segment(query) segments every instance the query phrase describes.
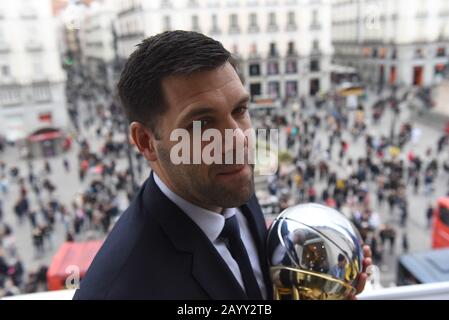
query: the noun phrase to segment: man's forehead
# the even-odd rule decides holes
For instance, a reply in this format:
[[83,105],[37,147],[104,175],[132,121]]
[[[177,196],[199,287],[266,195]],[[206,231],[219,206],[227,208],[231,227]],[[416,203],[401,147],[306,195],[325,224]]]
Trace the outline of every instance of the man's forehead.
[[167,77],[162,82],[162,87],[164,91],[166,102],[170,105],[187,105],[191,103],[196,99],[206,95],[223,93],[225,90],[227,94],[235,91],[238,94],[245,92],[238,76],[233,67],[228,63],[223,65],[212,70],[202,71],[189,75],[180,75]]

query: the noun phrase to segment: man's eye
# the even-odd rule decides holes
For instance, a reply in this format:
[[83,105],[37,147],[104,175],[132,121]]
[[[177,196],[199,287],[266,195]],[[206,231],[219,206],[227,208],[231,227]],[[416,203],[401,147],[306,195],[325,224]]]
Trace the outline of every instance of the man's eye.
[[239,107],[234,110],[234,114],[242,115],[245,114],[248,109],[246,106],[243,106]]
[[202,119],[198,121],[200,121],[201,122],[201,126],[202,128],[206,126],[210,123],[210,120],[206,119]]
[[197,126],[197,128],[199,123],[201,127],[202,128],[210,124],[210,119],[199,119],[192,122],[192,124],[190,126],[191,130],[194,126]]

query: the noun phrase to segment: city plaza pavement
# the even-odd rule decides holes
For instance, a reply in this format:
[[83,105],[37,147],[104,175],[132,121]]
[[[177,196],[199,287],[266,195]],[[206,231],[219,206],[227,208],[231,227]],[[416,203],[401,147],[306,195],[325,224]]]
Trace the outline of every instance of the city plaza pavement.
[[[417,195],[413,195],[412,186],[408,186],[407,191],[409,202],[409,214],[407,226],[403,231],[399,226],[399,213],[390,215],[386,204],[381,208],[374,204],[374,210],[379,213],[382,222],[391,222],[396,226],[397,232],[396,248],[393,255],[389,255],[389,249],[384,255],[384,264],[380,266],[382,271],[381,278],[382,285],[389,286],[394,284],[397,257],[401,252],[401,236],[403,232],[407,232],[409,241],[410,252],[428,250],[431,246],[430,231],[426,226],[426,219],[425,214],[429,202],[434,203],[436,198],[447,193],[449,176],[441,171],[435,182],[435,192],[429,196],[425,196],[422,191]],[[43,264],[49,264],[59,245],[64,241],[65,235],[63,224],[59,220],[55,225],[51,248],[47,247],[44,256],[36,258],[32,243],[31,228],[27,218],[21,226],[17,223],[13,208],[18,196],[18,188],[16,183],[10,183],[9,195],[0,195],[3,201],[4,215],[4,220],[13,227],[18,252],[23,261],[27,272]],[[51,179],[57,187],[56,196],[69,210],[74,197],[84,191],[88,185],[89,177],[82,183],[79,181],[77,168],[78,164],[77,155],[79,148],[77,144],[73,143],[73,147],[66,156],[70,160],[71,171],[66,173],[63,167],[62,155],[49,159],[52,168]],[[399,129],[399,123],[409,119],[417,119],[413,126],[420,129],[421,133],[419,140],[415,143],[408,143],[405,148],[404,154],[410,150],[428,160],[423,156],[428,146],[435,150],[436,142],[442,132],[442,128],[434,126],[433,122],[425,121],[425,117],[416,117],[413,112],[408,111],[405,103],[395,129]],[[27,176],[28,172],[28,163],[24,160],[20,159],[18,150],[9,146],[0,156],[10,167],[13,163],[20,168],[21,174]],[[392,118],[391,112],[387,109],[380,123],[376,125],[370,125],[370,109],[367,107],[368,131],[374,134],[382,133],[388,137]],[[95,150],[99,150],[102,140],[97,138],[95,131],[97,123],[86,132],[82,124],[87,114],[86,107],[82,104],[80,108],[80,127],[84,135]],[[349,143],[348,154],[354,159],[364,155],[364,137],[359,138],[356,142],[345,133],[344,137]],[[321,150],[325,150],[328,143],[328,134],[321,128],[316,135],[321,142]],[[36,173],[44,169],[44,162],[41,158],[32,161]],[[127,167],[127,157],[116,160],[118,169]],[[365,106],[370,107],[377,98],[375,94],[369,94]],[[255,177],[260,183],[256,184],[256,188],[262,188],[267,185],[263,181],[265,177]],[[31,208],[36,208],[36,200],[33,192],[29,192],[30,196]],[[148,176],[149,170],[147,167],[138,179],[140,183]],[[331,167],[341,172],[343,168],[335,161],[331,161]],[[281,150],[285,137],[285,130],[280,129]],[[300,113],[305,116],[312,110],[311,106],[304,110]],[[335,153],[332,158],[337,159],[338,148],[334,148]],[[122,209],[126,208],[126,201],[123,200]],[[317,189],[319,195],[321,195],[320,185]],[[375,196],[372,203],[376,203]]]

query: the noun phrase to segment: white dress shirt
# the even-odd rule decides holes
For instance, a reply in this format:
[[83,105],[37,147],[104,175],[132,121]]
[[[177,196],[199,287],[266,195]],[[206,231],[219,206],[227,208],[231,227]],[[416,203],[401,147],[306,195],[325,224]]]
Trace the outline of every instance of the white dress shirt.
[[189,216],[192,221],[201,229],[214,246],[226,263],[236,279],[244,290],[245,289],[239,267],[222,239],[218,239],[225,223],[225,219],[236,215],[239,223],[241,237],[249,257],[255,276],[264,299],[267,297],[266,290],[256,245],[252,236],[246,219],[239,208],[225,208],[221,214],[199,207],[183,199],[168,188],[155,172],[153,172],[155,182],[164,195],[166,196],[185,213]]

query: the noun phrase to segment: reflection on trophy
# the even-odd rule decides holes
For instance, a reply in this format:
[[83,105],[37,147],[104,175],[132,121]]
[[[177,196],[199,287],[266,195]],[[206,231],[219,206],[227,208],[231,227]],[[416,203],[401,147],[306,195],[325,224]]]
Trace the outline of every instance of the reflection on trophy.
[[273,222],[270,228],[267,241],[267,248],[271,278],[274,288],[274,300],[346,299],[349,294],[355,294],[358,276],[362,271],[363,252],[361,239],[357,230],[349,220],[341,213],[331,208],[317,204],[302,204],[284,210]]

